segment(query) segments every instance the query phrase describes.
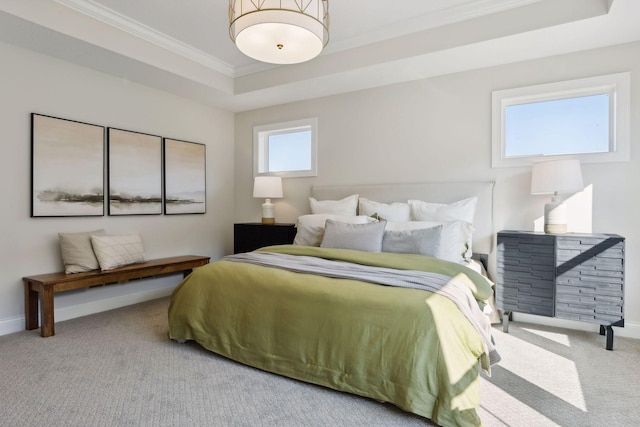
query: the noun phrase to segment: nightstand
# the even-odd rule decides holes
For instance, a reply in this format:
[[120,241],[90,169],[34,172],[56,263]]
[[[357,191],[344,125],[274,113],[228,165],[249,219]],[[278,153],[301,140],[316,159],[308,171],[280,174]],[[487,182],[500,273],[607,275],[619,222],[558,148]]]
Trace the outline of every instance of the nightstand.
[[260,223],[236,223],[234,226],[234,253],[247,252],[266,246],[293,243],[296,233],[295,224],[289,223],[264,224]]
[[601,336],[606,334],[606,349],[613,349],[613,326],[624,326],[624,283],[625,239],[619,235],[609,234],[581,234],[573,233],[558,235],[533,232],[504,230],[497,234],[497,258],[496,307],[503,312],[503,330],[507,333],[511,311],[599,324]]

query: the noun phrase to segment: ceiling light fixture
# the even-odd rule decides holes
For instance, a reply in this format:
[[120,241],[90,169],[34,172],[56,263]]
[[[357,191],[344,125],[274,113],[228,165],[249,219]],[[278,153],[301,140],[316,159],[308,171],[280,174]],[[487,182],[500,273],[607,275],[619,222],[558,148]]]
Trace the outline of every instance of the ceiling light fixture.
[[328,0],[229,0],[229,10],[230,36],[242,53],[254,59],[264,62],[276,64],[291,64],[305,62],[319,55],[328,42],[329,37],[328,28],[329,23]]

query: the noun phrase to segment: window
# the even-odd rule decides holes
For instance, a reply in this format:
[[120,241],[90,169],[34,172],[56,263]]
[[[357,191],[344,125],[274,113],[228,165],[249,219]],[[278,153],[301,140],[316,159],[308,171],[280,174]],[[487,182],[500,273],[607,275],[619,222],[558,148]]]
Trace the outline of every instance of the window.
[[254,176],[269,175],[288,177],[317,176],[317,118],[313,118],[254,127]]
[[537,161],[567,156],[580,159],[584,163],[629,161],[629,150],[630,78],[628,73],[615,74],[535,86],[496,91],[492,95],[492,167],[525,166]]

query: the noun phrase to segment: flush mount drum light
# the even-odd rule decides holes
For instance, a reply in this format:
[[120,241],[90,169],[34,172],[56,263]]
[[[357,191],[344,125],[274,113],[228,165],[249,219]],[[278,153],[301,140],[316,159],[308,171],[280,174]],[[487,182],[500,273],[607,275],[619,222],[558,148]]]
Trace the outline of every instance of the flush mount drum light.
[[307,61],[319,55],[329,38],[328,29],[329,20],[328,9],[328,0],[230,0],[229,7],[230,36],[241,52],[250,57],[263,62],[278,64],[293,64]]

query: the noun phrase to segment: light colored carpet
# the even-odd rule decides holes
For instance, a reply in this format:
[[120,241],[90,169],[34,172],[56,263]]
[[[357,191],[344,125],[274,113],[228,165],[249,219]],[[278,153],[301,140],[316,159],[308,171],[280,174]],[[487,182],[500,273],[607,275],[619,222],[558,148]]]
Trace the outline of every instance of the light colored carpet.
[[[281,377],[241,365],[213,354],[192,343],[178,344],[167,339],[167,298],[55,324],[57,336],[45,339],[39,338],[39,331],[27,331],[0,337],[0,426],[178,426],[424,426],[435,425],[420,417],[406,413],[390,405]],[[604,351],[604,338],[597,334],[535,326],[513,322],[507,335],[496,328],[493,333],[504,361],[494,367],[491,379],[483,377],[481,418],[486,426],[635,426],[640,418],[640,341],[616,337],[613,351]]]

